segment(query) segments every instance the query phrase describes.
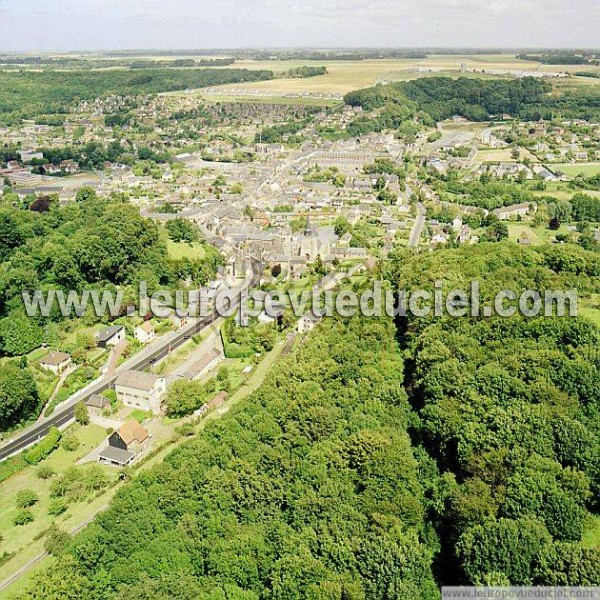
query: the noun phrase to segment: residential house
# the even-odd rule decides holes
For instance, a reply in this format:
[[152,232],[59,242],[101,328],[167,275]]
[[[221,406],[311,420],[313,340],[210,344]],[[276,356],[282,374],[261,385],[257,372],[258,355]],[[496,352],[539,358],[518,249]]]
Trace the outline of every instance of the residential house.
[[51,163],[46,163],[48,164],[44,164],[42,168],[45,174],[50,175],[56,174],[61,172],[61,168]]
[[173,313],[169,315],[169,319],[175,328],[179,330],[187,324],[188,320],[188,316],[184,314],[178,314],[177,312],[173,312]]
[[139,371],[129,370],[121,373],[115,382],[115,390],[119,399],[127,406],[144,410],[150,411],[154,414],[160,414],[161,399],[166,390],[166,384],[165,379],[156,375]]
[[98,452],[98,461],[101,463],[118,467],[123,467],[128,465],[136,458],[136,453],[109,445]]
[[108,440],[108,446],[99,452],[98,457],[99,462],[116,466],[125,466],[131,463],[141,452],[144,444],[149,437],[148,433],[136,420],[130,420],[117,430],[112,433]]
[[532,213],[537,212],[537,205],[534,203],[531,204],[526,202],[494,210],[493,213],[501,220],[508,220],[512,218],[516,218],[519,216],[524,217]]
[[534,172],[540,177],[546,181],[554,182],[552,181],[558,181],[558,177],[548,169],[540,166],[541,167],[534,167]]
[[310,311],[304,315],[300,318],[298,322],[297,327],[299,333],[304,333],[312,331],[320,321],[323,318],[311,311]]
[[118,429],[111,434],[108,441],[110,446],[120,448],[126,450],[130,450],[134,444],[142,445],[149,437],[149,434],[147,430],[138,423],[135,419],[131,419]]
[[66,353],[55,351],[57,352],[52,352],[40,360],[40,366],[45,369],[52,372],[57,375],[64,371],[71,363],[71,357]]
[[431,239],[431,243],[434,245],[447,244],[450,238],[449,235],[444,232],[443,230],[438,231],[432,235]]
[[125,330],[123,326],[111,326],[100,332],[96,336],[96,343],[98,347],[102,348],[106,348],[110,346],[116,346],[120,342],[125,339]]
[[461,217],[456,217],[453,221],[452,226],[453,230],[459,232],[460,232],[463,226],[463,221]]
[[146,344],[152,341],[155,337],[155,330],[153,326],[149,321],[145,321],[143,324],[135,328],[134,332],[134,336],[141,344]]
[[35,160],[43,160],[45,156],[41,152],[21,150],[19,153],[21,160],[26,163]]
[[331,259],[345,260],[346,259],[363,259],[367,257],[367,250],[364,248],[358,248],[338,246],[339,247],[332,248],[330,252]]
[[60,163],[60,167],[63,172],[71,174],[76,173],[79,171],[79,167],[78,163],[72,160],[65,160]]

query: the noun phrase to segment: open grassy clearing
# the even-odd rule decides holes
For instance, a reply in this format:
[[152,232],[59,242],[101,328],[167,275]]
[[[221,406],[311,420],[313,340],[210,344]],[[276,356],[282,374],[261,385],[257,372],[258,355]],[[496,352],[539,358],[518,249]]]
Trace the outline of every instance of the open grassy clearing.
[[55,560],[52,556],[47,556],[35,564],[30,570],[17,580],[7,589],[3,591],[0,591],[0,600],[13,600],[26,591],[36,574],[39,573],[50,566]]
[[184,242],[174,242],[170,240],[167,240],[167,248],[169,257],[175,260],[186,258],[194,260],[202,260],[205,256],[205,250],[199,242],[188,243]]
[[257,90],[261,92],[286,93],[341,94],[357,89],[370,86],[383,79],[389,80],[391,72],[404,70],[417,65],[417,61],[402,60],[386,60],[342,61],[324,61],[320,62],[308,61],[287,61],[275,62],[239,61],[239,65],[248,68],[256,69],[267,68],[273,70],[277,68],[284,71],[300,66],[311,65],[327,66],[327,75],[318,76],[305,79],[276,79],[264,82],[260,85],[242,85],[222,86],[218,89],[226,93],[228,89]]
[[[66,518],[59,518],[54,520],[60,529],[69,532],[73,531],[98,513],[105,509],[116,492],[120,487],[119,483],[88,502],[82,502],[75,505],[73,509],[68,511]],[[44,552],[44,546],[45,536],[42,535],[28,544],[12,559],[0,567],[0,581],[4,581],[18,570],[26,565],[32,560]],[[14,600],[16,592],[23,590],[25,586],[24,579],[32,576],[35,571],[51,564],[52,559],[48,557],[38,563],[32,571],[27,573],[24,577],[17,580],[10,586],[0,593],[0,600]],[[118,475],[113,469],[113,476]]]
[[[467,69],[494,71],[537,71],[554,72],[565,71],[574,72],[582,69],[575,66],[542,66],[536,62],[521,60],[510,54],[492,55],[432,55],[424,59],[376,59],[349,61],[258,61],[248,60],[238,61],[227,68],[269,69],[276,73],[280,73],[296,67],[321,65],[326,66],[328,71],[326,75],[303,79],[277,79],[268,81],[219,87],[225,94],[227,89],[251,89],[281,93],[298,93],[303,92],[332,94],[336,93],[343,94],[353,90],[373,85],[382,80],[386,81],[412,79],[426,74],[416,71],[430,69],[436,74],[460,76],[461,63],[465,64]],[[466,73],[462,76],[487,77],[491,75],[483,73]]]
[[[587,318],[600,327],[600,308],[595,307],[590,305],[589,301],[583,301],[579,303],[578,310],[579,314]],[[598,537],[600,541],[600,520],[598,526]]]
[[532,245],[539,245],[545,242],[541,239],[532,228],[527,225],[519,224],[508,224],[509,238],[516,242],[520,239],[526,237],[530,240]]
[[508,221],[507,225],[510,239],[516,242],[525,234],[531,241],[532,245],[538,245],[553,242],[557,235],[568,235],[573,233],[569,228],[568,224],[562,224],[558,230],[550,230],[547,226],[534,227],[531,223]]
[[141,424],[148,419],[153,418],[153,413],[150,411],[145,411],[141,409],[133,409],[128,415],[128,419],[134,419]]
[[[388,81],[417,77],[418,73],[410,71],[419,68],[430,68],[429,60],[391,59],[382,59],[378,60],[348,61],[282,61],[274,63],[270,61],[261,62],[253,61],[241,61],[237,64],[241,67],[257,69],[267,68],[275,71],[275,66],[283,72],[295,67],[315,64],[327,66],[327,75],[313,77],[305,79],[276,79],[254,85],[243,85],[221,86],[221,90],[232,89],[252,89],[282,93],[298,93],[307,92],[311,93],[342,94],[357,89],[373,85],[382,80]],[[445,68],[451,70],[459,71],[461,62],[454,59],[452,62],[448,61]]]
[[534,233],[542,242],[549,243],[553,241],[556,236],[561,234],[566,235],[573,233],[564,223],[558,230],[554,231],[545,226],[539,227],[531,228]]
[[[575,76],[574,75],[567,79],[561,79],[556,82],[556,86],[558,89],[573,90],[584,87],[596,86],[600,85],[600,78],[595,77]],[[570,69],[570,72],[578,72],[587,69]]]
[[[531,193],[536,196],[552,196],[560,200],[569,200],[577,193],[584,193],[587,195],[600,199],[600,191],[590,190],[578,190],[570,188],[566,184],[558,182],[546,184],[546,190],[541,191],[537,190],[532,190]],[[548,166],[553,170],[553,164]]]
[[494,163],[501,162],[516,162],[512,155],[512,152],[510,148],[499,148],[501,149],[479,150],[478,149],[475,160],[478,162],[490,162]]
[[[92,424],[82,428],[76,424],[62,435],[67,435],[72,431],[81,444],[75,452],[68,452],[62,447],[57,448],[51,455],[36,466],[29,466],[0,484],[0,533],[3,537],[2,550],[10,554],[14,552],[16,556],[0,567],[0,582],[38,553],[39,549],[36,538],[40,532],[45,531],[54,522],[67,531],[81,521],[78,516],[81,512],[81,508],[88,505],[87,501],[70,503],[66,512],[59,517],[48,515],[48,509],[51,501],[50,494],[50,486],[57,476],[62,474],[101,442],[107,436],[104,428]],[[19,491],[32,489],[39,495],[39,501],[29,509],[36,520],[25,525],[17,526],[13,525],[13,519],[18,510],[16,506],[16,498]],[[57,474],[49,479],[39,479],[37,474],[41,466],[47,466]],[[112,478],[115,473],[107,469]],[[33,546],[33,555],[29,550]]]
[[595,516],[591,516],[587,524],[582,540],[584,547],[591,548],[600,548],[600,516],[596,515]]
[[552,168],[561,172],[570,177],[575,177],[581,174],[587,177],[594,176],[600,173],[600,162],[589,162],[591,163],[571,164],[567,163],[559,164],[553,164]]

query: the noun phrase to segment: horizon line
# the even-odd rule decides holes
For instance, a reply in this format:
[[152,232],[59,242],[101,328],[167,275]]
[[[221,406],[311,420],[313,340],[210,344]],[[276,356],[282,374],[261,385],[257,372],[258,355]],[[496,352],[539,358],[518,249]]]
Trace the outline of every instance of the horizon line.
[[202,47],[173,48],[169,47],[150,47],[144,48],[118,47],[101,49],[97,48],[61,50],[39,50],[34,48],[25,50],[12,50],[0,48],[0,52],[18,55],[34,53],[43,55],[48,54],[103,54],[131,52],[133,53],[156,52],[182,53],[191,52],[219,53],[251,51],[310,51],[314,52],[369,51],[428,51],[432,53],[436,51],[453,52],[451,51],[488,52],[494,51],[499,52],[536,51],[567,51],[600,52],[600,48],[581,46],[484,46],[477,45],[449,46],[370,46],[276,46]]

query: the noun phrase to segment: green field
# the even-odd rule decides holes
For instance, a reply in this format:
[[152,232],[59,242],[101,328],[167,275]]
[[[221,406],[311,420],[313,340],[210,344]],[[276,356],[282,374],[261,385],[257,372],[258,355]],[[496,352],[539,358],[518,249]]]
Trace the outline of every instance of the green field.
[[583,546],[587,548],[600,548],[600,516],[597,515],[590,517],[583,535],[582,542]]
[[128,419],[135,419],[138,423],[142,423],[146,420],[152,418],[153,414],[151,411],[146,411],[139,409],[135,409],[129,414]]
[[[575,66],[563,66],[557,67],[519,59],[514,54],[458,55],[431,55],[423,59],[382,59],[314,61],[298,60],[268,61],[240,60],[228,68],[267,69],[277,74],[299,66],[326,66],[328,74],[304,79],[275,79],[263,82],[225,86],[221,88],[225,94],[228,87],[238,89],[268,91],[281,94],[297,92],[333,94],[344,94],[350,91],[370,86],[382,81],[408,80],[423,76],[440,75],[455,77],[460,76],[482,78],[497,78],[503,75],[492,74],[488,71],[543,71],[552,73],[560,71],[574,72],[583,70]],[[571,78],[562,82],[574,87],[600,81],[589,78]],[[461,63],[465,64],[468,70],[477,70],[461,74]]]
[[580,305],[578,310],[580,315],[585,317],[592,321],[600,328],[600,309],[588,306],[584,303],[582,306]]
[[554,240],[556,236],[561,234],[566,235],[573,233],[568,229],[567,225],[562,225],[557,231],[552,230],[545,226],[533,228],[533,230],[537,237],[543,241],[548,243]]
[[[570,200],[578,191],[571,188],[566,184],[562,182],[551,182],[546,185],[546,190],[540,191],[532,190],[531,193],[535,196],[543,197],[544,196],[552,196],[560,200]],[[588,190],[582,190],[586,194],[595,197],[600,198],[600,191]]]
[[273,95],[266,96],[256,95],[248,95],[238,96],[231,94],[221,94],[200,92],[200,97],[208,103],[234,103],[257,104],[274,104],[290,106],[296,106],[300,105],[304,106],[331,107],[338,105],[340,102],[334,99],[311,97],[292,97]]
[[[42,465],[50,466],[57,475],[62,474],[78,460],[102,442],[106,435],[105,429],[95,425],[89,425],[84,428],[75,425],[75,435],[81,443],[76,452],[68,452],[60,447],[37,466],[29,466],[0,484],[0,534],[3,538],[1,551],[16,554],[12,559],[0,567],[0,582],[28,560],[39,552],[38,534],[55,523],[67,530],[77,525],[82,508],[88,505],[84,502],[70,504],[68,510],[59,517],[50,516],[47,511],[51,500],[49,493],[52,482],[57,476],[44,480],[37,477],[38,468]],[[32,522],[21,526],[15,526],[12,521],[17,511],[15,503],[17,494],[24,489],[33,489],[39,496],[39,501],[30,509],[36,519]],[[107,468],[107,473],[115,474]]]
[[476,157],[476,162],[488,162],[492,163],[503,162],[516,162],[512,155],[511,148],[500,148],[498,149],[482,150],[478,150]]
[[509,236],[510,239],[516,242],[525,234],[530,241],[532,245],[539,245],[545,241],[539,237],[537,234],[532,228],[527,225],[519,224],[508,224]]
[[174,242],[170,240],[167,240],[167,248],[169,257],[175,260],[179,260],[185,258],[197,260],[203,259],[205,256],[205,250],[199,242],[188,243],[182,242]]
[[553,242],[557,235],[573,235],[573,232],[568,228],[568,224],[562,224],[558,230],[552,230],[545,226],[534,227],[531,224],[518,222],[507,222],[509,234],[510,239],[516,242],[521,238],[524,232],[531,241],[531,245],[534,246]]
[[560,171],[570,177],[575,177],[581,174],[582,175],[588,177],[600,174],[600,162],[592,162],[594,163],[570,164],[560,164],[552,165],[552,168]]

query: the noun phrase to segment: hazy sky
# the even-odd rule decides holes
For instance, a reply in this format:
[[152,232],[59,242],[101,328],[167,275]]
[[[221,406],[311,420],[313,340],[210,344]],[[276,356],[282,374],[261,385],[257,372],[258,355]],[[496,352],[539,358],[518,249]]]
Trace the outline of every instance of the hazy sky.
[[315,46],[319,47],[352,46],[475,46],[482,47],[535,46],[600,47],[600,0],[0,0],[0,51],[30,51],[135,48],[206,48]]

